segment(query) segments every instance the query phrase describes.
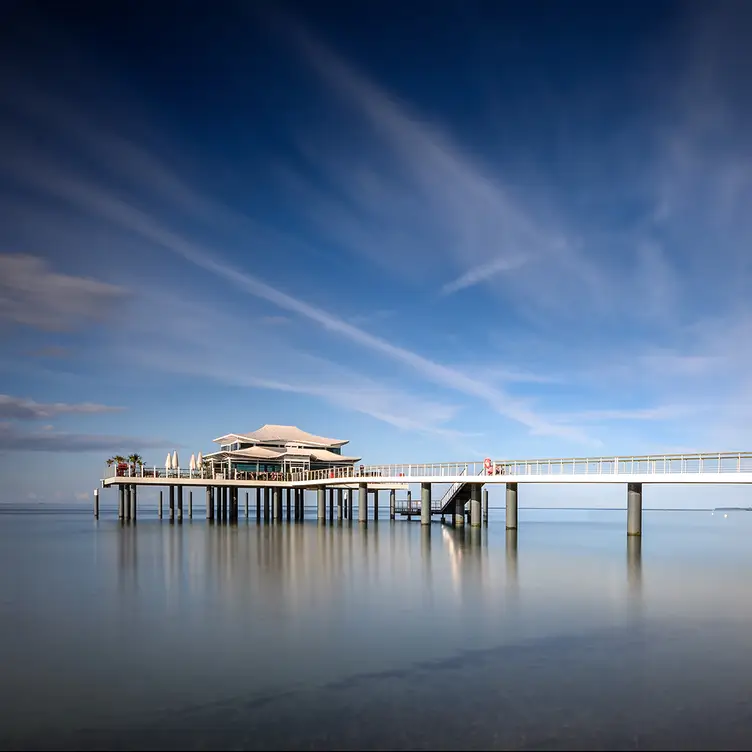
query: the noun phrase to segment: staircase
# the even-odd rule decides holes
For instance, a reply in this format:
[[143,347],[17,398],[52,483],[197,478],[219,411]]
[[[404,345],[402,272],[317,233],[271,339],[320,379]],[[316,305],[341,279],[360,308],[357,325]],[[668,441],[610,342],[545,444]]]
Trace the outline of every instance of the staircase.
[[[469,501],[471,496],[471,484],[461,481],[451,485],[442,497],[437,501],[432,502],[432,514],[443,514],[453,512],[457,501],[461,502],[463,505]],[[467,475],[467,468],[465,468],[460,475]],[[485,475],[485,470],[481,470],[480,475]]]

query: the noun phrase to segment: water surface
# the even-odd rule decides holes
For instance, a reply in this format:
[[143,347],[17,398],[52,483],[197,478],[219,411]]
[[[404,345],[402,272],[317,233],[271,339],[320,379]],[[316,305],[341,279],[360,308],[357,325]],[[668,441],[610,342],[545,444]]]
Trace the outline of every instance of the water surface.
[[624,512],[521,510],[519,533],[506,533],[502,513],[492,511],[490,527],[480,530],[383,520],[368,526],[298,524],[218,526],[198,519],[174,525],[143,513],[137,524],[122,524],[108,515],[95,523],[88,509],[0,507],[0,687],[2,748],[95,749],[484,749],[748,749],[752,744],[752,513],[645,512],[643,540],[626,540]]

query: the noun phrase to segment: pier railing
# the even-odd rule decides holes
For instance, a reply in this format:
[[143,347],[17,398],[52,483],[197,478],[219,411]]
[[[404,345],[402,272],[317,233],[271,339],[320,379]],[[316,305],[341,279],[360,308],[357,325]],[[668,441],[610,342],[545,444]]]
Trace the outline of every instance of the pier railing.
[[[257,472],[221,469],[207,466],[195,470],[145,466],[135,467],[112,466],[106,469],[105,478],[128,477],[175,479],[189,479],[292,482],[301,481],[328,481],[335,480],[354,481],[381,478],[409,482],[410,478],[431,478],[440,483],[443,477],[450,478],[495,475],[521,476],[671,474],[752,473],[752,452],[721,452],[713,453],[648,455],[641,456],[538,459],[368,465],[287,472]],[[447,493],[457,484],[456,480],[448,480],[452,485]]]

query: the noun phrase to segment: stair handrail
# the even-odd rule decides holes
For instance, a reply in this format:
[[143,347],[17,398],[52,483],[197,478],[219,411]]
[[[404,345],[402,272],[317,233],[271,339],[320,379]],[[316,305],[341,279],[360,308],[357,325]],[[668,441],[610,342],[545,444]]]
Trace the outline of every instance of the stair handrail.
[[[459,480],[450,486],[441,498],[437,507],[439,509],[443,509],[444,507],[465,483]],[[462,476],[466,475],[469,467],[465,465],[463,470],[458,474]]]

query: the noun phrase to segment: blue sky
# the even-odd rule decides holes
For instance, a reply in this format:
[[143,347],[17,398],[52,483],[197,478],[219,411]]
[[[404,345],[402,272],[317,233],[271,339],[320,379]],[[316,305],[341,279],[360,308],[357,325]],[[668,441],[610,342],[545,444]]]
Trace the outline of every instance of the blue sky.
[[[160,465],[168,449],[209,452],[214,436],[277,422],[352,441],[348,449],[371,462],[603,455],[701,450],[745,450],[751,446],[751,197],[748,39],[752,17],[748,3],[651,3],[619,8],[592,3],[434,3],[345,3],[225,4],[220,13],[209,4],[156,3],[10,4],[0,34],[0,331],[0,467],[3,499],[84,497],[96,486],[104,457],[136,451]],[[537,489],[535,500],[562,504],[573,491]],[[582,490],[593,502],[613,506],[613,491]],[[674,497],[705,503],[697,489]]]

